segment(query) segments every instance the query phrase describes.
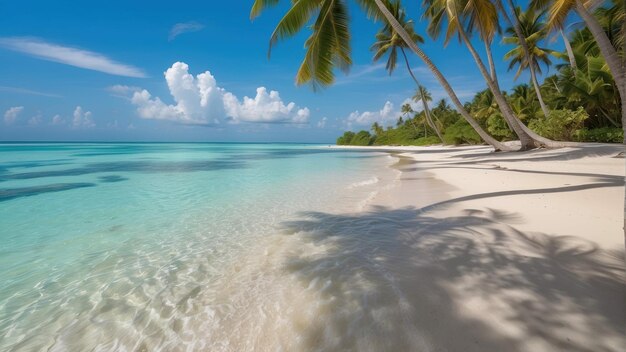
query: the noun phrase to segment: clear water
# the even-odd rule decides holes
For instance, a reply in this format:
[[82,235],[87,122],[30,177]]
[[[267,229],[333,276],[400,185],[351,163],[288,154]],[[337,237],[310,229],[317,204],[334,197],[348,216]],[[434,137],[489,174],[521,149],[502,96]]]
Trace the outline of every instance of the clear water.
[[227,144],[0,144],[0,350],[86,351],[91,350],[228,350],[291,349],[297,346],[298,319],[307,316],[292,313],[307,301],[305,289],[297,289],[281,268],[284,258],[295,251],[320,252],[323,248],[306,248],[285,232],[283,224],[305,211],[358,211],[382,184],[393,182],[395,175],[387,166],[393,159],[382,153],[337,150],[309,145]]

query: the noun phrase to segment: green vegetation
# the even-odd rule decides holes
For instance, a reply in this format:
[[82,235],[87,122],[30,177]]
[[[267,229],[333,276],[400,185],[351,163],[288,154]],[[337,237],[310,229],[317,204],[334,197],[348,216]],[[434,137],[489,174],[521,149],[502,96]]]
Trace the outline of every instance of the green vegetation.
[[355,134],[356,133],[347,130],[342,136],[337,139],[337,145],[342,145],[363,146],[367,146],[372,144],[373,138],[369,132],[365,131],[361,131]]
[[[507,29],[503,42],[515,46],[503,57],[510,62],[509,69],[516,69],[516,78],[525,70],[533,70],[529,84],[516,85],[510,92],[501,93],[515,116],[537,134],[555,141],[619,143],[624,140],[621,115],[621,105],[618,87],[596,41],[588,27],[570,32],[567,46],[571,52],[559,52],[539,46],[549,44],[547,37],[549,30],[546,11],[538,12],[532,8],[525,12],[517,8],[516,13],[530,53],[528,61],[513,27]],[[403,107],[403,123],[394,128],[372,129],[374,135],[370,141],[370,145],[424,145],[441,143],[433,126],[442,130],[442,139],[445,144],[481,144],[482,139],[471,125],[458,113],[441,101],[439,106],[432,111],[424,108],[429,114],[439,118],[436,123],[428,123],[428,116],[423,112],[415,113],[409,108]],[[513,140],[518,137],[515,131],[509,127],[511,119],[506,119],[491,88],[477,93],[473,99],[464,105],[464,109],[475,119],[482,129],[499,141]],[[607,34],[617,45],[623,38],[619,23],[624,23],[624,14],[615,6],[608,8],[600,8],[594,13]],[[536,79],[536,74],[542,73],[542,67],[549,68],[557,58],[566,61],[556,65],[557,74],[547,77],[541,85]],[[422,86],[413,98],[417,102],[427,92]],[[430,31],[437,35],[436,23],[432,23]],[[435,11],[434,2],[429,11]],[[407,119],[406,113],[414,114]]]
[[[355,0],[371,19],[382,21],[382,29],[378,32],[374,46],[375,60],[387,55],[387,68],[392,72],[400,56],[412,75],[407,52],[415,54],[432,73],[448,96],[453,107],[429,111],[425,92],[416,80],[416,100],[423,103],[422,112],[416,113],[403,108],[403,113],[410,115],[393,128],[372,127],[373,136],[362,133],[344,135],[337,141],[343,144],[423,144],[435,141],[433,136],[450,144],[486,142],[497,150],[515,150],[501,141],[519,139],[523,150],[539,147],[559,147],[568,145],[568,141],[616,142],[626,126],[626,39],[626,1],[610,0],[599,2],[585,2],[581,0],[531,0],[526,9],[516,8],[512,0],[469,1],[465,0],[423,0],[423,11],[419,16],[427,21],[427,34],[435,39],[442,34],[445,44],[457,36],[473,59],[488,88],[466,104],[462,104],[449,81],[420,46],[423,39],[415,30],[412,20],[408,19],[399,0]],[[336,68],[346,71],[351,64],[350,32],[347,0],[299,0],[291,2],[290,8],[279,22],[270,40],[270,46],[309,27],[312,33],[305,43],[306,53],[296,77],[297,84],[310,83],[316,88],[332,85]],[[509,93],[500,89],[494,59],[506,59],[517,73],[529,72],[531,82],[514,87]],[[251,16],[258,16],[264,9],[278,4],[281,0],[255,0]],[[503,58],[494,58],[490,47],[499,40],[512,47]],[[566,34],[565,18],[575,16],[586,26]],[[551,34],[559,32],[567,52],[554,51]],[[558,73],[539,82],[539,76],[555,63]]]

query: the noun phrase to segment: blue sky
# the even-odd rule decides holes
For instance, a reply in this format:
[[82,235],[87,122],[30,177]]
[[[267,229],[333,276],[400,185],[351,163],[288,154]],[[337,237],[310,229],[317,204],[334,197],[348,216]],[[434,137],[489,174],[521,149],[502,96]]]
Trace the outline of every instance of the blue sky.
[[[268,39],[287,4],[267,11],[252,22],[249,18],[249,9],[253,1],[123,1],[111,0],[104,2],[47,1],[0,2],[0,13],[4,14],[0,28],[0,119],[0,140],[171,141],[222,141],[331,142],[346,129],[367,129],[372,120],[394,118],[402,103],[412,95],[414,87],[406,71],[400,68],[390,78],[384,70],[384,62],[373,64],[369,48],[380,25],[369,21],[358,7],[351,6],[352,49],[354,65],[347,77],[340,72],[334,86],[315,92],[308,86],[296,87],[293,78],[304,53],[304,41],[308,35],[307,31],[274,47],[270,61],[267,57]],[[427,37],[423,47],[448,78],[461,98],[467,100],[485,85],[466,49],[453,42],[445,48]],[[435,99],[446,97],[439,86],[417,57],[410,57],[417,76],[432,92]],[[513,72],[506,73],[507,64],[501,60],[508,47],[496,45],[494,49],[502,87],[508,88],[513,85]],[[425,33],[418,1],[405,1],[409,17],[416,19],[418,32]],[[523,83],[528,79],[522,76],[516,83]],[[560,50],[560,42],[550,44]]]

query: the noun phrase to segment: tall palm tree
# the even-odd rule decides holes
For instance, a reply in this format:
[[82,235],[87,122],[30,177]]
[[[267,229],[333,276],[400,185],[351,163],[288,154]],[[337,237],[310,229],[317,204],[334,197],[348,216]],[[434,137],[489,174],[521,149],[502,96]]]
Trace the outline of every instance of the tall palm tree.
[[[626,3],[622,0],[613,0],[614,5],[622,13],[617,15],[617,19],[622,21],[618,43],[621,44],[616,47],[598,19],[590,12],[590,7],[594,3],[582,0],[532,0],[533,6],[537,8],[548,8],[549,12],[548,25],[552,28],[563,28],[568,15],[573,12],[577,13],[583,20],[592,34],[613,76],[619,92],[622,112],[622,128],[626,131],[626,46],[623,39],[626,31],[626,25],[623,14]],[[626,144],[626,133],[625,137],[624,141]]]
[[516,13],[522,34],[529,52],[526,53],[521,43],[520,37],[516,35],[516,30],[512,27],[507,28],[506,32],[509,36],[503,38],[503,42],[507,44],[512,44],[516,46],[504,55],[504,59],[510,60],[509,71],[516,66],[519,66],[515,76],[516,80],[525,69],[529,70],[532,82],[540,105],[543,112],[544,116],[548,116],[549,110],[541,94],[540,87],[536,74],[542,72],[540,63],[544,63],[548,68],[551,64],[550,56],[558,55],[555,51],[545,48],[540,47],[539,44],[546,36],[546,29],[541,20],[545,12],[536,13],[532,8],[525,12],[521,12],[520,8],[516,8]]
[[478,32],[480,39],[489,47],[499,29],[499,22],[496,6],[489,0],[425,0],[426,9],[424,16],[429,20],[428,32],[433,38],[437,38],[441,33],[445,32],[445,43],[457,35],[469,50],[486,82],[492,92],[505,119],[509,126],[519,138],[522,150],[531,149],[541,145],[538,140],[532,137],[528,131],[524,129],[523,123],[517,118],[491,75],[487,70],[482,59],[474,47],[469,37],[471,33]]
[[[388,23],[385,23],[382,29],[376,35],[376,41],[371,48],[375,53],[373,61],[377,61],[387,54],[388,57],[386,67],[390,75],[395,70],[397,63],[398,50],[401,52],[408,72],[417,86],[417,90],[418,94],[424,91],[412,70],[405,49],[407,45],[404,41]],[[395,17],[402,27],[409,35],[414,43],[423,43],[423,38],[414,31],[414,24],[412,20],[407,20],[405,12],[401,6],[400,1],[396,0],[389,3],[388,7],[393,16]],[[427,124],[436,131],[439,138],[443,141],[441,134],[432,120],[428,108],[425,97],[419,97],[416,102],[421,100],[426,117]]]
[[[335,66],[347,71],[351,64],[350,55],[348,21],[347,10],[345,0],[293,0],[290,8],[279,22],[270,39],[270,47],[279,40],[295,35],[316,15],[311,35],[305,44],[307,49],[303,62],[296,78],[298,84],[309,82],[323,86],[331,85],[334,80],[333,70]],[[371,18],[377,19],[384,18],[409,47],[427,66],[442,86],[459,112],[474,129],[484,141],[492,146],[497,150],[515,150],[511,146],[501,143],[486,133],[466,110],[447,80],[426,54],[416,44],[389,10],[384,0],[356,0]],[[251,18],[258,16],[262,10],[278,4],[281,0],[255,0],[251,12]]]
[[469,50],[486,82],[489,88],[493,93],[504,118],[509,126],[519,138],[522,146],[522,150],[530,149],[536,147],[559,147],[577,145],[577,143],[567,142],[558,142],[543,137],[528,128],[516,115],[496,83],[487,70],[482,59],[474,47],[469,35],[474,32],[478,32],[480,38],[486,45],[490,45],[499,27],[498,15],[494,4],[489,0],[425,0],[426,8],[425,15],[430,21],[428,30],[430,35],[436,37],[441,33],[444,24],[447,42],[456,34]]

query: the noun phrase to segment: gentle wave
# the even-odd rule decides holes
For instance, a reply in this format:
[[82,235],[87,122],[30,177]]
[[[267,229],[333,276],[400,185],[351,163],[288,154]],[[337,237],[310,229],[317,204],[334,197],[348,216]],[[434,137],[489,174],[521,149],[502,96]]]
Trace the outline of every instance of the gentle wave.
[[363,181],[353,183],[348,186],[348,189],[352,189],[365,186],[373,185],[379,182],[381,180],[377,177],[375,176],[371,178]]

